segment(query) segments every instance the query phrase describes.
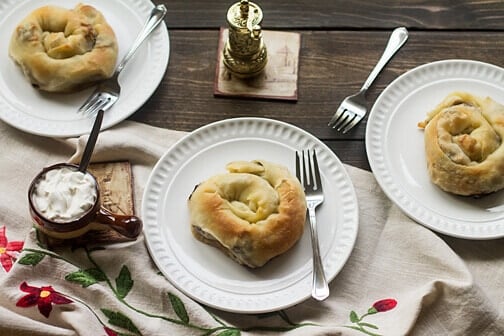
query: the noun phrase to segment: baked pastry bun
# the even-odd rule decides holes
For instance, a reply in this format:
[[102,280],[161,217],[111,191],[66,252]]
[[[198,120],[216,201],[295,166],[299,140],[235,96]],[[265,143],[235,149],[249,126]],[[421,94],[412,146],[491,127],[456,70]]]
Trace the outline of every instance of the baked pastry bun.
[[88,5],[79,4],[71,10],[55,6],[46,6],[36,9],[21,21],[15,29],[10,40],[9,51],[10,56],[21,68],[24,74],[34,87],[44,91],[55,92],[70,92],[79,90],[91,85],[96,82],[110,77],[114,72],[117,59],[118,49],[116,37],[112,29],[98,10]]
[[491,193],[504,188],[504,106],[498,103],[489,97],[484,98],[463,92],[455,92],[450,94],[432,111],[428,114],[427,119],[419,123],[418,127],[425,128],[425,146],[427,165],[431,180],[442,189],[448,192],[459,195],[479,195]]
[[250,162],[242,161],[231,162],[226,166],[228,173],[216,175],[198,185],[192,193],[189,199],[189,207],[192,232],[195,237],[203,242],[219,248],[238,263],[253,268],[262,266],[271,259],[289,250],[299,239],[303,233],[306,215],[306,205],[304,192],[298,180],[283,166],[260,160]]

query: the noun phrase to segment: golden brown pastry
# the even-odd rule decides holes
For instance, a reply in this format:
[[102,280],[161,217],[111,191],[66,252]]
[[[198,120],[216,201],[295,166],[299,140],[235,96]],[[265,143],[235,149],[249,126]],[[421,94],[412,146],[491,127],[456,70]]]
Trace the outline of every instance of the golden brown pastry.
[[504,188],[504,106],[496,102],[489,97],[484,98],[475,96],[464,92],[454,92],[449,95],[430,113],[425,121],[419,123],[418,127],[425,128],[425,146],[428,169],[432,181],[445,191],[460,195],[478,195],[490,193]]
[[46,6],[36,9],[20,22],[12,34],[8,53],[21,68],[24,74],[33,86],[45,91],[54,92],[70,92],[78,90],[109,77],[113,74],[117,58],[118,48],[115,34],[101,13],[92,6],[80,4],[71,10],[55,6]]
[[228,173],[215,175],[197,186],[189,198],[189,206],[192,232],[195,237],[203,242],[219,248],[239,263],[253,268],[262,266],[272,258],[289,250],[299,239],[303,233],[306,214],[306,204],[303,190],[298,180],[283,166],[264,161],[257,160],[250,162],[241,161],[231,162],[226,166]]

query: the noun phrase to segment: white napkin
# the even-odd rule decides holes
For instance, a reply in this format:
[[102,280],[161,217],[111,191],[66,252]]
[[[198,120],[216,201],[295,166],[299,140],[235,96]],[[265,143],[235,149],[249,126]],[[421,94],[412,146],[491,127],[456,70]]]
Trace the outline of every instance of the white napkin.
[[[269,314],[255,315],[236,314],[205,308],[182,294],[162,276],[150,258],[143,236],[134,242],[106,246],[99,250],[64,248],[48,252],[39,246],[28,215],[27,191],[30,181],[41,168],[57,162],[78,161],[84,147],[87,136],[69,139],[50,139],[24,133],[0,122],[0,284],[0,335],[211,335],[496,335],[504,335],[504,240],[471,241],[442,236],[411,220],[386,198],[370,172],[347,166],[359,200],[360,226],[356,245],[346,265],[331,284],[331,296],[322,303],[310,299],[291,308]],[[143,189],[152,168],[162,154],[185,133],[127,121],[100,134],[92,161],[130,160],[133,166],[135,202],[138,215]]]

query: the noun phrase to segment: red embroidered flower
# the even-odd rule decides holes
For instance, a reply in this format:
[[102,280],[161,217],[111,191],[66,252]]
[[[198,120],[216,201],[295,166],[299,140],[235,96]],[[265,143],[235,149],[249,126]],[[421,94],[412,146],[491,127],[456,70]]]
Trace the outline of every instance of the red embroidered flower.
[[5,232],[7,227],[3,226],[0,229],[0,262],[4,270],[8,273],[11,269],[13,264],[13,260],[16,260],[19,253],[22,250],[24,242],[20,241],[16,241],[8,242]]
[[24,281],[20,286],[20,290],[29,293],[21,298],[16,304],[16,306],[21,307],[29,307],[37,305],[39,310],[41,314],[48,318],[52,309],[52,304],[66,304],[74,302],[61,294],[57,292],[50,286],[36,287],[30,286]]
[[116,332],[111,329],[107,327],[104,327],[105,333],[106,331],[107,336],[118,336]]
[[371,306],[376,309],[377,312],[385,312],[390,310],[396,307],[397,303],[398,302],[394,299],[383,299],[376,302]]

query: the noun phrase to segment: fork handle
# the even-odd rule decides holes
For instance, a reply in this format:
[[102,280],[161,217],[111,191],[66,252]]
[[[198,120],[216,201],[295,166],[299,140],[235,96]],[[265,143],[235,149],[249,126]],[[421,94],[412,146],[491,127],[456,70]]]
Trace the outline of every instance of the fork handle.
[[395,54],[404,44],[408,38],[408,30],[404,27],[399,27],[394,30],[391,35],[389,39],[386,47],[381,57],[378,62],[373,69],[363,85],[360,91],[364,91],[364,93],[368,89],[385,66]]
[[120,73],[127,63],[137,50],[142,43],[159,24],[163,19],[167,12],[165,5],[161,4],[153,8],[148,19],[145,23],[142,29],[136,38],[127,54],[124,57],[118,66],[116,70],[116,76]]
[[313,253],[313,272],[312,293],[312,297],[317,300],[321,301],[325,299],[329,296],[329,289],[324,270],[320,254],[319,246],[318,237],[316,226],[316,222],[315,207],[308,207],[308,212],[310,224],[311,238],[312,247]]

